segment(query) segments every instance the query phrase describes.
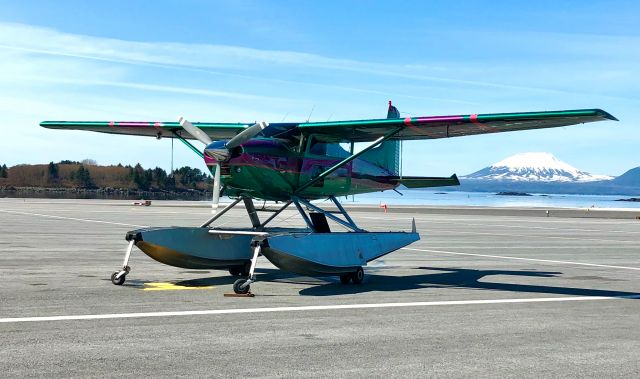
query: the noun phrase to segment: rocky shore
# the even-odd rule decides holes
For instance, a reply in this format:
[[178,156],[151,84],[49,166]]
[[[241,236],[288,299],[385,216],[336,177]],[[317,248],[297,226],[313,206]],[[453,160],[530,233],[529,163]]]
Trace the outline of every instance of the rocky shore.
[[87,199],[102,199],[125,200],[147,199],[152,200],[204,200],[209,199],[211,195],[206,191],[196,189],[178,190],[169,191],[163,190],[150,190],[146,191],[130,189],[114,188],[109,187],[92,189],[84,188],[60,188],[0,186],[0,198],[47,198],[70,199],[74,198]]

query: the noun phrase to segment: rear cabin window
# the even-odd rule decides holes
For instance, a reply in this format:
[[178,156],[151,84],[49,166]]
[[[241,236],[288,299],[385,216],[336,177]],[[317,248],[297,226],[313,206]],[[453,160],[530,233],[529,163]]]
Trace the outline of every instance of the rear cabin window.
[[350,156],[352,149],[352,143],[325,142],[312,137],[309,144],[308,152],[315,155],[323,155],[332,157],[345,158]]

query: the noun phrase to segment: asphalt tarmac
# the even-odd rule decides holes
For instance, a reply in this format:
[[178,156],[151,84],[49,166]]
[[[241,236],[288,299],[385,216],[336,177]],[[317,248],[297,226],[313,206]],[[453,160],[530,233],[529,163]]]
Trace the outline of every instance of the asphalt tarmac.
[[[258,265],[258,282],[252,285],[255,298],[225,298],[234,279],[223,271],[195,271],[163,266],[135,249],[130,262],[132,269],[124,286],[113,286],[108,277],[121,265],[126,246],[125,232],[141,226],[198,226],[211,215],[207,208],[154,201],[151,207],[130,206],[128,201],[0,199],[0,377],[35,377],[373,377],[640,377],[640,221],[632,217],[616,218],[542,217],[537,213],[485,208],[480,212],[390,209],[388,214],[374,208],[351,213],[360,227],[370,230],[409,230],[413,216],[423,240],[368,265],[363,285],[342,285],[337,278],[307,278],[280,272],[262,257]],[[222,218],[228,228],[249,223],[242,208]],[[302,225],[294,212],[286,211],[278,220],[278,226]]]

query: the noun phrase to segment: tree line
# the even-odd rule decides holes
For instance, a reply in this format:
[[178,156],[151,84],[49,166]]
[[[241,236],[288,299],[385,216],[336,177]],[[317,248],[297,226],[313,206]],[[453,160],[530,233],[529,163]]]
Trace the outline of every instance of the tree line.
[[51,162],[45,165],[19,165],[8,167],[4,164],[0,166],[0,186],[64,188],[118,188],[123,189],[154,190],[207,189],[211,183],[211,178],[209,174],[198,169],[184,166],[169,174],[163,168],[144,169],[139,163],[134,166],[128,165],[121,165],[99,166],[92,160],[74,161],[64,160],[57,163]]

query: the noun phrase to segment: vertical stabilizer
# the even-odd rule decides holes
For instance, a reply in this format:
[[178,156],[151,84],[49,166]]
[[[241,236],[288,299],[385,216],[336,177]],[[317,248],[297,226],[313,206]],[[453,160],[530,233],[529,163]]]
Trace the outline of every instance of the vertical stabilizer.
[[387,114],[387,119],[396,119],[400,118],[400,113],[396,107],[392,105],[392,103],[393,102],[389,101],[388,113]]
[[[400,174],[400,141],[385,141],[378,147],[373,149],[369,152],[363,154],[362,158],[379,166],[383,167],[391,172],[392,175],[399,176]],[[392,105],[390,100],[387,115],[387,119],[395,119],[400,118],[400,113],[396,107]]]

